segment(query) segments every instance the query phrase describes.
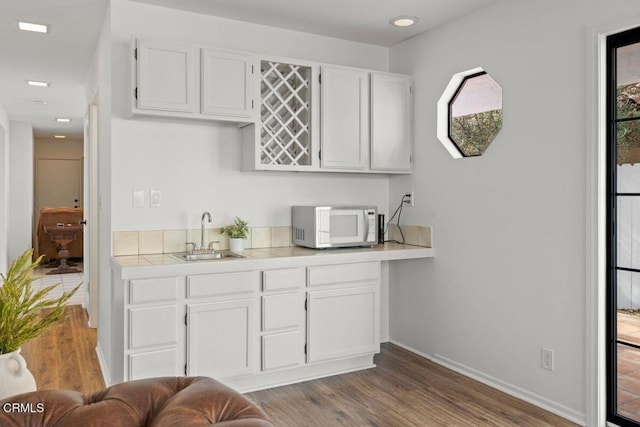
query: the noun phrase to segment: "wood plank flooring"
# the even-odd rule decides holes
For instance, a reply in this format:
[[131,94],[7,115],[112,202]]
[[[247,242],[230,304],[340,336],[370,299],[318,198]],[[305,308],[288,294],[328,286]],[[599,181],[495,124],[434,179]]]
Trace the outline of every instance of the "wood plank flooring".
[[[294,427],[313,426],[376,426],[380,427],[423,426],[548,426],[561,427],[575,425],[569,421],[456,373],[391,344],[383,344],[381,353],[374,358],[377,368],[249,393],[248,397],[262,407],[276,426]],[[68,306],[69,317],[62,326],[24,345],[22,351],[40,389],[68,389],[91,393],[104,387],[95,351],[97,330],[88,328],[85,310],[80,306]]]
[[436,364],[392,344],[382,344],[382,352],[375,357],[376,368],[250,393],[246,395],[258,403],[276,425],[283,426],[481,426],[575,426],[571,422]]
[[86,310],[80,305],[71,305],[66,308],[68,315],[61,325],[37,338],[26,343],[22,348],[22,355],[26,359],[28,368],[35,377],[38,390],[53,389],[67,389],[90,393],[103,389],[104,385],[95,349],[97,341],[97,330],[89,328],[87,324],[88,320]]

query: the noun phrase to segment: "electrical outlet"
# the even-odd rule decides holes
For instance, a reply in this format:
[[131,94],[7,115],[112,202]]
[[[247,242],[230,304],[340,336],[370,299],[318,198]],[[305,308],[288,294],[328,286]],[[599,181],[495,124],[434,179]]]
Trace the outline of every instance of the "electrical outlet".
[[413,192],[406,193],[404,197],[404,203],[412,207],[413,207],[415,202],[414,197],[414,192],[412,191]]
[[162,203],[161,202],[161,191],[159,190],[150,190],[150,203],[151,207],[161,207]]
[[554,354],[553,350],[542,347],[542,353],[541,362],[542,368],[553,372],[554,370]]

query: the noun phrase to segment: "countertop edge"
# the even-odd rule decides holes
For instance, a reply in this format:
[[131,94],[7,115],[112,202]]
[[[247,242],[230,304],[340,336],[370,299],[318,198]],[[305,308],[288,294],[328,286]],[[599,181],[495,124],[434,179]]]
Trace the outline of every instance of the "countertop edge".
[[[386,246],[382,247],[312,251],[307,254],[298,254],[289,256],[257,257],[238,258],[219,261],[176,262],[167,264],[129,265],[120,262],[125,259],[131,262],[135,260],[135,256],[125,257],[111,257],[111,268],[114,273],[115,278],[123,280],[169,276],[180,276],[268,269],[337,264],[374,261],[388,261],[418,259],[425,259],[434,257],[434,249],[430,248],[407,245]],[[139,263],[146,262],[145,255],[138,255]]]

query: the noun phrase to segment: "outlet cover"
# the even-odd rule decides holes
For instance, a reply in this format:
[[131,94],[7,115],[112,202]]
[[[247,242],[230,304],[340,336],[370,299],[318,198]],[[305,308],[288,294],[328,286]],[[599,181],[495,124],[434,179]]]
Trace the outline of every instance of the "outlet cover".
[[542,350],[541,358],[541,362],[542,368],[552,372],[554,371],[554,354],[553,350],[546,348],[543,347]]
[[150,190],[150,201],[151,207],[161,207],[161,191],[159,190]]
[[145,191],[143,190],[133,190],[132,193],[132,199],[133,207],[136,208],[143,208],[145,205]]

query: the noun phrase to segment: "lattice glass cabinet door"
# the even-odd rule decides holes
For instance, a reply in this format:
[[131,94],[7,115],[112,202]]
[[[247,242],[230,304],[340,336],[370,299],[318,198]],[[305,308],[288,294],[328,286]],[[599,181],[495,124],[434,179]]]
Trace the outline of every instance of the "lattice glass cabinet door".
[[311,137],[310,130],[311,108],[311,84],[312,72],[311,67],[266,60],[262,60],[261,64],[260,89],[261,94],[260,111],[260,135],[259,160],[261,165],[284,166],[311,166]]

